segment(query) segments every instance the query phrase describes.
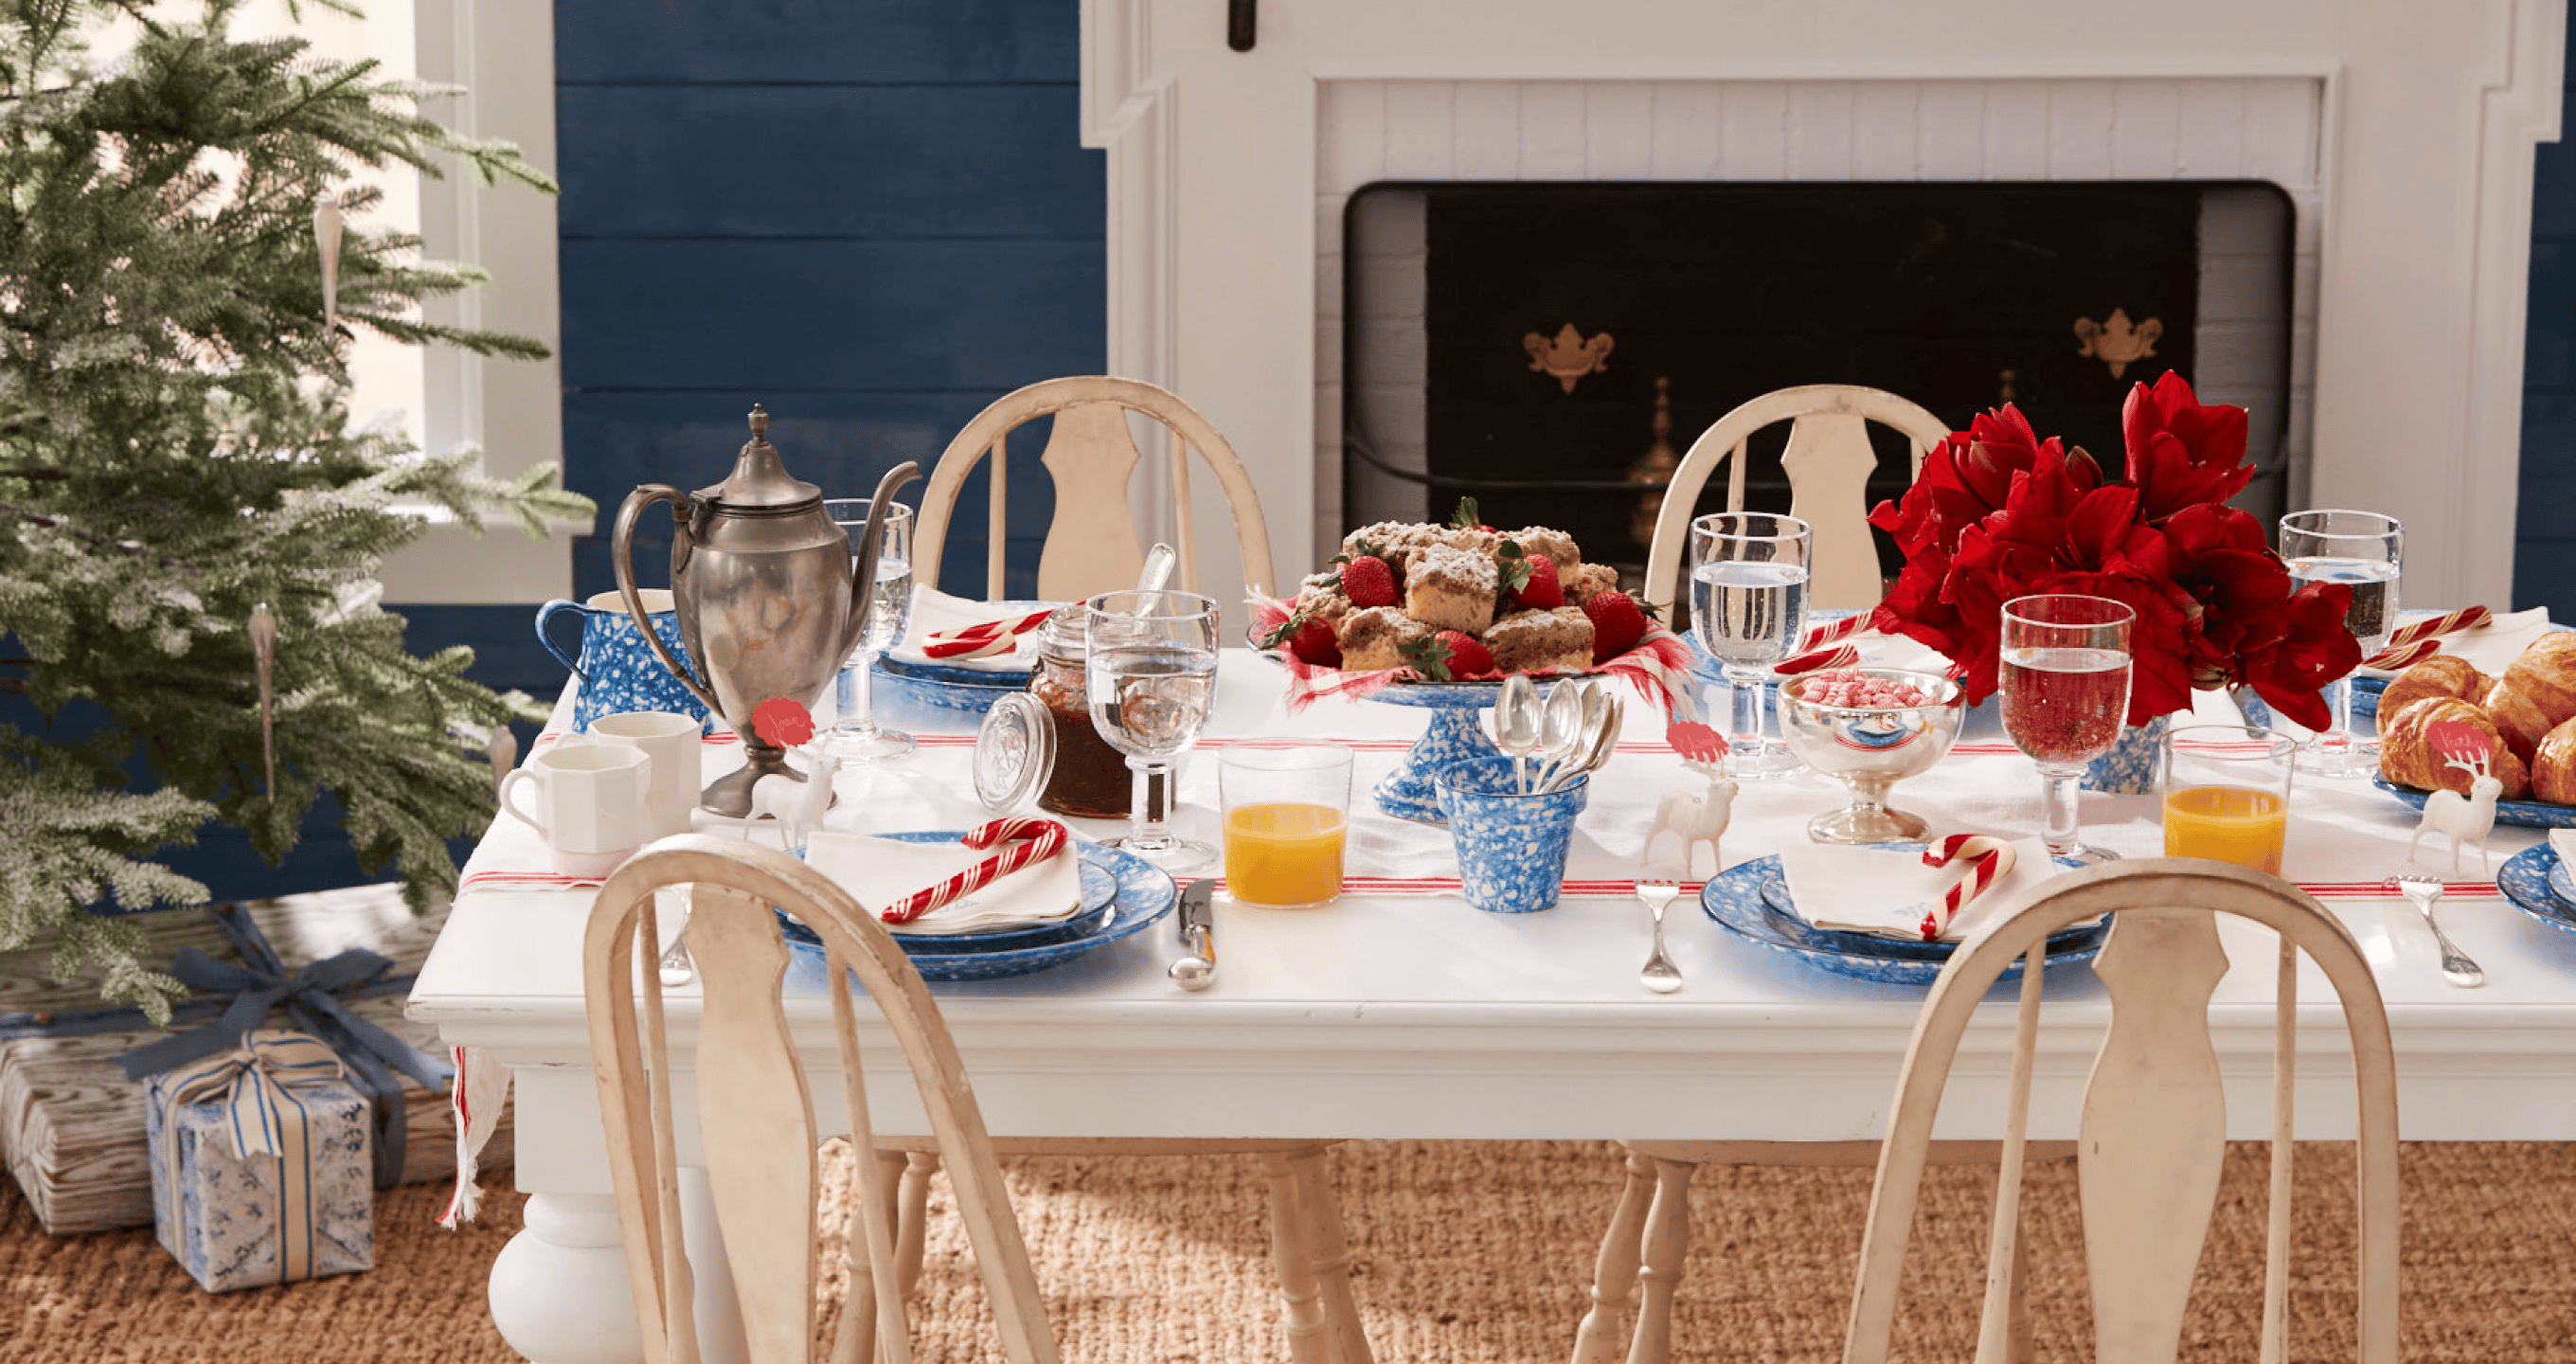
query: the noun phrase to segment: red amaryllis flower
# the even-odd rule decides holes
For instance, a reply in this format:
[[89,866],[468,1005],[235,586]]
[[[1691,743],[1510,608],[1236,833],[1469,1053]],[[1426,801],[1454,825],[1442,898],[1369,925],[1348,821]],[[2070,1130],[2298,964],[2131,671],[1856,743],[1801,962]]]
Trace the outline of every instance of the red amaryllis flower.
[[[1883,502],[1870,514],[1871,523],[1888,531],[1909,556],[1927,543],[1954,551],[1964,530],[2006,505],[2016,477],[2037,467],[2045,456],[2065,465],[2068,460],[2057,438],[2041,441],[2018,409],[2008,403],[2001,411],[1975,415],[1967,432],[1953,433],[1943,445],[1927,454],[1923,468],[1901,502]],[[2086,489],[2099,482],[2099,470],[2081,453],[2069,470]]]
[[2152,387],[2136,385],[2125,403],[2122,416],[2127,482],[2139,489],[2142,518],[2156,524],[2191,505],[2223,503],[2245,487],[2255,471],[2243,461],[2247,446],[2247,412],[2233,405],[2201,405],[2186,379],[2170,370]]
[[2286,566],[2267,549],[2260,521],[2247,512],[2225,506],[2197,505],[2180,510],[2162,526],[2175,602],[2192,628],[2191,671],[2195,686],[2224,686],[2235,674],[2236,657],[2248,647],[2274,641],[2285,630],[2290,581]]
[[2316,732],[2329,728],[2332,716],[2318,692],[2353,671],[2361,661],[2360,645],[2345,624],[2351,596],[2350,584],[2310,583],[2291,595],[2285,613],[2287,629],[2277,641],[2250,649],[2243,656],[2242,677],[2268,705],[2297,724]]

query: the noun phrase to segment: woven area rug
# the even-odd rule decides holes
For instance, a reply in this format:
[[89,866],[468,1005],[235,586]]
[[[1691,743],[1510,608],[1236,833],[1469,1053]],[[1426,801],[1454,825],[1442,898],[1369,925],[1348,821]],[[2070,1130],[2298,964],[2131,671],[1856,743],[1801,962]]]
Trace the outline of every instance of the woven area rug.
[[[486,1270],[519,1221],[519,1198],[497,1192],[482,1223],[455,1235],[433,1226],[444,1188],[418,1184],[379,1201],[379,1268],[364,1275],[216,1296],[201,1294],[145,1231],[53,1240],[37,1230],[14,1186],[0,1180],[0,1359],[62,1364],[312,1360],[412,1364],[512,1361],[483,1306]],[[1356,1252],[1354,1280],[1377,1359],[1392,1364],[1565,1361],[1620,1175],[1611,1147],[1586,1144],[1359,1143],[1343,1149],[1335,1169]],[[1014,1161],[1009,1182],[1066,1359],[1103,1364],[1214,1364],[1286,1358],[1267,1243],[1266,1185],[1249,1159],[1065,1158]],[[2404,1152],[2404,1345],[2408,1361],[2576,1361],[2576,1144],[2409,1145]],[[1676,1308],[1675,1357],[1685,1361],[1825,1361],[1836,1359],[1869,1190],[1869,1170],[1705,1169],[1692,1184],[1691,1254]],[[1963,1360],[1971,1356],[1991,1173],[1935,1170],[1908,1269],[1903,1358]],[[2320,1144],[2300,1148],[2292,1359],[2351,1358],[2353,1237],[2349,1148]],[[2252,1360],[2260,1307],[2263,1149],[2234,1148],[2183,1354],[2189,1360]],[[2032,1177],[2034,1301],[2039,1359],[2080,1361],[2091,1356],[2071,1164],[2037,1166]],[[912,1328],[923,1360],[999,1360],[979,1282],[954,1217],[936,1215]]]

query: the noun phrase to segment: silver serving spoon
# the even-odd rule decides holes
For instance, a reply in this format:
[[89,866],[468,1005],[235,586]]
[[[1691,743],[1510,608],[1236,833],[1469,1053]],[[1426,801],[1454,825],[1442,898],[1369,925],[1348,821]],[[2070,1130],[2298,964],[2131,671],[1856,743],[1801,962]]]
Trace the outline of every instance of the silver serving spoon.
[[1581,743],[1585,709],[1585,686],[1569,679],[1558,683],[1548,692],[1542,716],[1542,737],[1538,755],[1546,761],[1537,783],[1537,790],[1547,791],[1559,765],[1577,752]]
[[1515,760],[1515,791],[1526,793],[1529,789],[1528,757],[1537,750],[1541,737],[1540,697],[1530,678],[1523,674],[1513,674],[1505,679],[1493,710],[1496,747]]
[[1550,770],[1540,787],[1541,791],[1552,791],[1560,788],[1587,769],[1609,727],[1614,700],[1604,688],[1586,683],[1582,695],[1582,719],[1576,742],[1569,753]]
[[1624,703],[1616,697],[1606,698],[1607,714],[1583,760],[1559,774],[1552,789],[1560,788],[1579,776],[1587,775],[1602,769],[1613,754],[1624,716]]

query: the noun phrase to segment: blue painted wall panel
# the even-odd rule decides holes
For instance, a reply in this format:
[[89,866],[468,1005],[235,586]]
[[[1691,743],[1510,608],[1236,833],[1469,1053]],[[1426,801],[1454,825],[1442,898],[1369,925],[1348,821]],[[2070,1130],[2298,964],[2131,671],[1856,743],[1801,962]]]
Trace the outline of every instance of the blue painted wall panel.
[[704,83],[1071,82],[1078,72],[1079,38],[1074,0],[555,0],[555,43],[559,84],[606,82]]
[[1077,87],[900,85],[872,87],[568,86],[558,93],[560,167],[566,188],[559,226],[565,239],[674,237],[943,239],[1013,237],[1101,242],[1106,190],[1099,157],[1075,145]]
[[[2562,141],[2537,147],[2523,426],[2521,441],[2513,604],[2517,608],[2546,605],[2558,621],[2576,621],[2576,144]],[[2576,79],[2576,28],[2570,28],[2568,75]],[[2576,109],[2576,84],[2565,93],[2570,107]]]

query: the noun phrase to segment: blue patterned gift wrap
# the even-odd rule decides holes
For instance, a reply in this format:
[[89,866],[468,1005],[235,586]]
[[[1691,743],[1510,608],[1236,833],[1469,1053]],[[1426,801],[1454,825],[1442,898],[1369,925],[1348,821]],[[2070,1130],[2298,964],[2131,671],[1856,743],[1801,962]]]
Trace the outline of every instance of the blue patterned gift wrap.
[[1514,913],[1549,909],[1558,901],[1574,821],[1588,802],[1588,777],[1578,778],[1554,792],[1522,795],[1516,791],[1514,762],[1508,757],[1465,759],[1439,770],[1435,779],[1440,807],[1450,826],[1458,855],[1465,899],[1479,910]]
[[[371,1117],[368,1100],[343,1077],[327,1046],[301,1034],[263,1031],[251,1034],[243,1049],[150,1078],[144,1102],[157,1238],[204,1290],[218,1293],[374,1268]],[[272,1108],[288,1131],[281,1155],[239,1154],[243,1113]],[[247,1056],[265,1052],[282,1058],[270,1071],[311,1070],[237,1103]]]

